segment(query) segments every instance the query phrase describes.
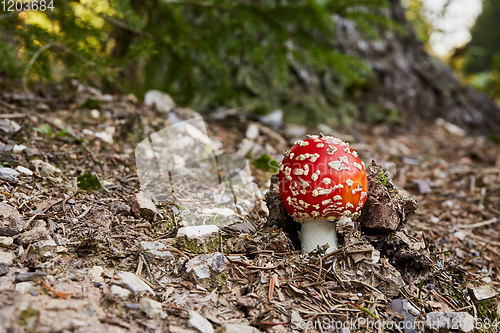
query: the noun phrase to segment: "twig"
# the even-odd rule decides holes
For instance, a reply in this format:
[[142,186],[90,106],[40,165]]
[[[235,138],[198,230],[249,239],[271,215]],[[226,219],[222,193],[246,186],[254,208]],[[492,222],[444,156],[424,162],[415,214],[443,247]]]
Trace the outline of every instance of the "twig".
[[71,293],[57,292],[51,287],[42,279],[41,282],[42,285],[50,291],[57,297],[66,299],[67,298],[73,294]]

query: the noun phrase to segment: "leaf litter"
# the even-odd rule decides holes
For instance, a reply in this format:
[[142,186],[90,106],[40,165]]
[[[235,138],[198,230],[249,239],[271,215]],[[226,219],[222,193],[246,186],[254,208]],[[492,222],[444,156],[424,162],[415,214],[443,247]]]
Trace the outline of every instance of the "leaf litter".
[[[300,255],[297,236],[298,226],[280,209],[279,194],[270,180],[279,153],[294,143],[285,131],[258,123],[259,132],[246,139],[254,145],[246,157],[258,161],[251,166],[256,196],[255,207],[240,222],[197,240],[175,238],[186,217],[175,199],[156,202],[145,215],[140,202],[131,201],[140,186],[135,169],[134,146],[147,136],[172,124],[164,113],[154,106],[142,104],[131,96],[105,95],[92,88],[77,84],[64,98],[25,98],[15,92],[2,92],[0,106],[3,134],[0,140],[3,168],[25,167],[33,171],[0,179],[0,331],[22,327],[40,332],[76,331],[192,332],[218,330],[238,332],[244,329],[272,332],[332,332],[346,323],[351,332],[372,332],[374,323],[384,323],[383,331],[403,331],[398,324],[414,323],[417,331],[437,331],[428,313],[461,313],[484,331],[497,331],[500,248],[500,147],[482,137],[464,137],[450,133],[442,122],[416,132],[393,133],[384,125],[360,125],[344,135],[352,137],[351,145],[369,165],[374,158],[387,172],[393,184],[392,193],[418,201],[417,211],[402,218],[397,230],[383,230],[367,227],[365,223],[339,226],[340,249],[327,254],[320,248],[306,255]],[[237,152],[251,122],[231,115],[222,120],[208,121],[208,135],[220,143],[223,153]],[[178,188],[191,189],[181,193],[183,200],[201,201],[199,187],[208,186],[194,176],[171,181]],[[173,108],[177,120],[198,116],[193,110]],[[99,114],[87,106],[85,101],[98,101]],[[25,149],[13,152],[14,145],[25,145]],[[271,167],[257,168],[265,159]],[[218,209],[217,204],[199,209]],[[221,201],[225,194],[212,194]]]

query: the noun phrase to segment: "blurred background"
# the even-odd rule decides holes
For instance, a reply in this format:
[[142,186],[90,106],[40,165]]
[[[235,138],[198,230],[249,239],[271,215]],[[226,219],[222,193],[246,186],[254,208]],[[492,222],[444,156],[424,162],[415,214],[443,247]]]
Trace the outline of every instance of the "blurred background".
[[257,117],[282,109],[285,122],[315,126],[320,123],[337,128],[362,122],[367,124],[381,122],[407,128],[442,117],[471,131],[493,135],[500,132],[497,103],[500,99],[500,14],[500,0],[167,0],[123,0],[39,1],[36,10],[33,6],[26,10],[26,2],[0,1],[0,88],[64,97],[75,80],[110,93],[132,93],[141,100],[147,90],[156,89],[169,93],[178,105],[191,108],[203,114],[238,112]]

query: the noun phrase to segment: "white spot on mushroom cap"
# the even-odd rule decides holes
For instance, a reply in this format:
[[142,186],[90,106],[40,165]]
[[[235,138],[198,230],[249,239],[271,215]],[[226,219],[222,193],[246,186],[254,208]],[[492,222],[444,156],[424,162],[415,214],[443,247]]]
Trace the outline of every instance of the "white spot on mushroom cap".
[[352,203],[348,202],[347,201],[345,208],[354,208],[354,205]]
[[300,192],[300,194],[305,195],[306,195],[307,191],[305,189],[301,189]]
[[332,182],[330,178],[326,177],[324,178],[323,178],[322,182],[326,185],[332,184],[330,183]]
[[330,194],[332,190],[330,189],[326,189],[318,187],[319,188],[313,189],[312,194],[313,197],[316,197],[320,195],[326,195]]
[[333,169],[337,171],[346,170],[350,170],[350,168],[344,164],[341,163],[341,161],[332,161],[328,163],[328,166]]
[[349,163],[349,161],[347,156],[340,156],[339,159],[339,161],[345,163],[347,166]]
[[354,166],[360,170],[361,172],[362,168],[362,167],[359,163],[355,162],[354,161]]
[[354,181],[350,179],[348,179],[347,178],[346,183],[350,188],[354,183]]
[[326,199],[328,200],[324,200],[322,201],[322,205],[326,205],[325,206],[330,204],[331,203],[331,199]]
[[311,213],[313,217],[316,217],[320,215],[321,214],[317,211],[312,211],[312,213]]
[[342,200],[342,196],[338,195],[335,195],[333,198],[333,200],[338,201],[338,200]]
[[324,144],[323,143],[319,143],[315,146],[318,148],[323,148],[324,146]]

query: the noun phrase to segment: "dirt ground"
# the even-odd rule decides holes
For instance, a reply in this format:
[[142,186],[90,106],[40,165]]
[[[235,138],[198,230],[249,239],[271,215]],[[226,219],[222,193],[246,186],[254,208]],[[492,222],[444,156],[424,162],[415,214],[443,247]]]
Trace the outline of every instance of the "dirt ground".
[[[4,91],[0,93],[0,205],[0,332],[271,332],[340,332],[340,324],[353,332],[412,332],[400,324],[415,323],[415,331],[437,331],[429,313],[461,313],[457,330],[470,331],[469,317],[475,332],[497,332],[500,246],[500,146],[483,136],[469,137],[449,123],[439,121],[417,132],[395,130],[383,124],[360,125],[333,133],[351,144],[368,167],[373,159],[387,170],[396,189],[417,201],[418,208],[399,232],[386,232],[352,226],[338,226],[342,248],[326,255],[319,249],[306,255],[299,254],[295,231],[279,229],[277,221],[268,221],[269,210],[264,200],[273,172],[256,162],[263,153],[279,161],[281,153],[292,145],[298,133],[319,134],[320,130],[296,127],[272,127],[231,112],[218,119],[206,117],[208,135],[223,153],[235,153],[241,150],[249,125],[255,124],[259,130],[249,156],[256,197],[254,209],[234,226],[226,227],[198,243],[178,236],[177,231],[184,223],[175,201],[155,202],[156,213],[142,217],[131,210],[130,196],[140,190],[134,151],[138,143],[149,135],[172,125],[172,114],[184,121],[198,115],[193,111],[174,107],[170,118],[160,108],[143,104],[133,96],[106,95],[93,88],[74,83],[68,88],[38,87],[35,93]],[[19,167],[17,174],[1,172]],[[196,266],[206,270],[207,275],[197,273]],[[196,205],[196,186],[191,192]]]

